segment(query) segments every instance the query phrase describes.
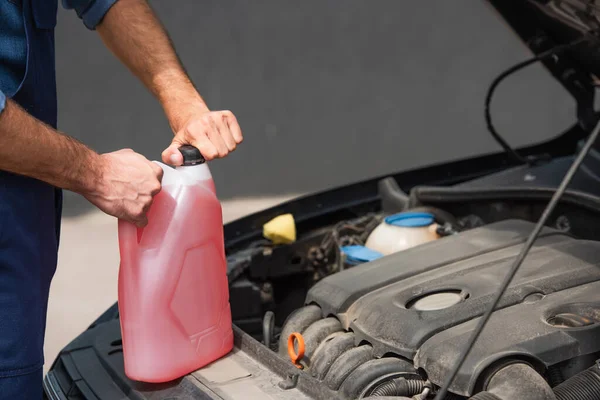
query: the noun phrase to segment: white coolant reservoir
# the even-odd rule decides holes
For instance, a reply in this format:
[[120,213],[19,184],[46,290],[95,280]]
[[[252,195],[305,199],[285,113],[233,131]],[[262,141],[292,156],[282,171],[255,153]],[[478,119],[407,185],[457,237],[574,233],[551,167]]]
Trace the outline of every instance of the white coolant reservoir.
[[387,255],[413,247],[417,245],[438,239],[439,237],[436,231],[438,226],[435,222],[433,214],[421,212],[404,212],[386,217],[382,223],[374,229],[366,241],[365,246],[382,254]]

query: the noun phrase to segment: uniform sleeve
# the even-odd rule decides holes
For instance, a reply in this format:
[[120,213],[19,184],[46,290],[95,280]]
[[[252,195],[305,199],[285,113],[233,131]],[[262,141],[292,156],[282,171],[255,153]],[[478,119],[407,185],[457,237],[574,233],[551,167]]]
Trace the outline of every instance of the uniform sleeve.
[[6,105],[6,97],[4,93],[0,90],[0,115],[4,109]]
[[87,28],[91,30],[95,29],[97,25],[101,22],[103,18],[108,11],[118,0],[62,0],[63,7],[66,9],[74,9],[79,17]]

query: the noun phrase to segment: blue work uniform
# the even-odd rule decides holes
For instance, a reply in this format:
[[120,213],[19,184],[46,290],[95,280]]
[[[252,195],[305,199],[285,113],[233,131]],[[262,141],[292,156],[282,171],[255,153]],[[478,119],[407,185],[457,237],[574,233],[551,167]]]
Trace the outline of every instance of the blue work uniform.
[[[43,347],[49,289],[56,268],[59,239],[62,201],[62,192],[58,189],[41,181],[0,170],[0,399],[42,399],[42,387]],[[52,127],[56,127],[57,119],[54,30],[57,18],[57,0],[0,0],[0,120],[8,98],[11,98],[31,114]],[[63,7],[74,10],[89,29],[93,30],[116,0],[63,0]]]

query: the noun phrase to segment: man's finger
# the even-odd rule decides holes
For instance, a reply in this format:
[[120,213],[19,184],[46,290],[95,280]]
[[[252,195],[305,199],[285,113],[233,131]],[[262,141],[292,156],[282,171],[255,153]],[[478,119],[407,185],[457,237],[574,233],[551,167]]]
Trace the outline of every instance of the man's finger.
[[241,143],[243,141],[243,137],[241,129],[237,120],[237,119],[233,113],[229,111],[225,111],[224,114],[226,117],[227,122],[228,126],[233,138],[237,144]]
[[147,213],[152,205],[153,201],[151,200],[145,204],[143,208],[143,213],[145,217],[147,214]]
[[178,149],[182,145],[174,140],[172,144],[165,150],[163,151],[162,155],[162,159],[164,163],[174,166],[179,166],[183,164],[183,157]]
[[228,124],[227,117],[223,114],[220,119],[220,124],[219,129],[221,136],[227,147],[230,152],[235,150],[237,145]]
[[151,165],[154,172],[159,182],[162,182],[162,180],[164,172],[162,168],[160,166],[153,162],[151,162]]
[[205,159],[208,161],[212,160],[218,157],[219,154],[217,149],[213,143],[209,138],[206,133],[195,136],[192,140],[190,144],[199,149]]
[[211,118],[210,121],[210,126],[208,130],[208,137],[215,147],[216,147],[219,157],[224,157],[228,152],[228,148],[223,138],[221,128],[224,132],[227,129],[222,123],[221,121],[218,122]]
[[145,228],[143,227],[147,226],[148,222],[147,216],[143,215],[145,216],[138,218],[134,221],[133,221],[135,225],[139,228]]

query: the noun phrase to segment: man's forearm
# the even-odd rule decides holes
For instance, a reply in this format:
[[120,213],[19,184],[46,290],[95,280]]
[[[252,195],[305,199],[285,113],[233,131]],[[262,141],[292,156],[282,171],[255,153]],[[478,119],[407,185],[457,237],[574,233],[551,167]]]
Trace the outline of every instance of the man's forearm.
[[7,171],[41,180],[55,186],[81,193],[93,189],[96,180],[101,178],[98,169],[100,156],[96,153],[78,141],[57,131],[33,117],[15,103],[9,100],[5,108],[0,115],[0,170]]
[[171,145],[161,153],[163,162],[178,166],[184,161],[178,148],[188,144],[198,148],[206,160],[227,156],[243,139],[241,129],[234,114],[228,110],[209,110],[205,103],[185,72],[164,29],[145,0],[119,0],[111,8],[96,28],[106,45],[150,90],[159,100],[165,112],[174,134]]
[[158,99],[162,105],[174,131],[179,130],[189,116],[185,110],[203,108],[208,109],[185,72],[170,41],[166,32],[150,7],[145,0],[120,0],[110,9],[97,29],[105,44],[144,84]]

